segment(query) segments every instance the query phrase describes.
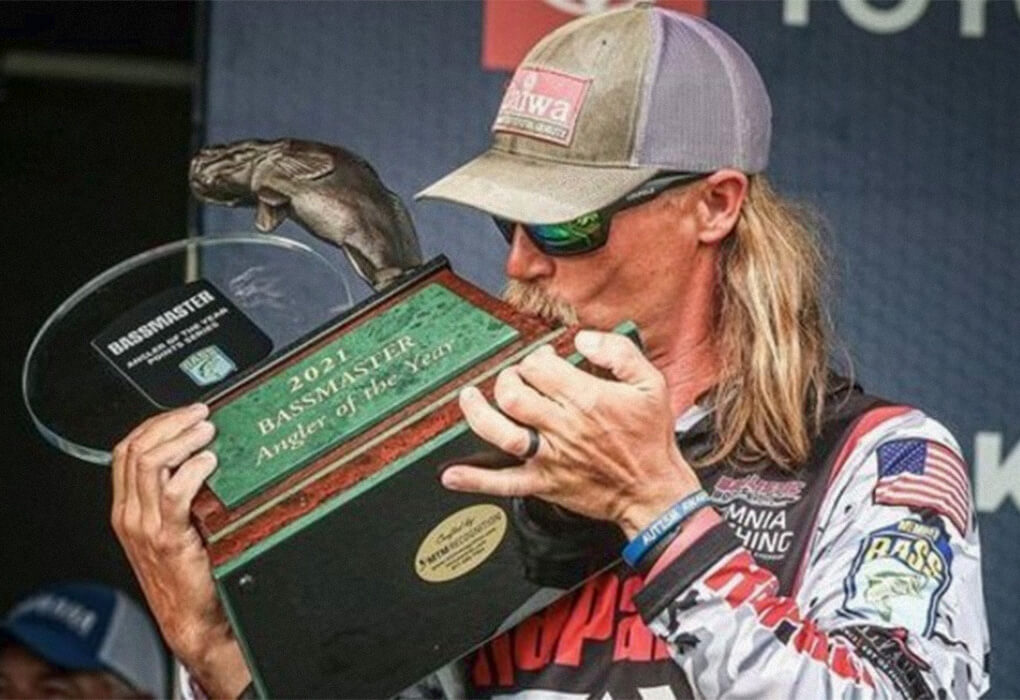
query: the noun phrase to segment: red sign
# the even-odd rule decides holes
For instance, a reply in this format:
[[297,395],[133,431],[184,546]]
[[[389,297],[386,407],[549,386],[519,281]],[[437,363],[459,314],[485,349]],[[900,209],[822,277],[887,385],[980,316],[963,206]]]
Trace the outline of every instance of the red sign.
[[[579,16],[620,6],[630,5],[634,2],[619,0],[485,0],[483,11],[483,35],[482,64],[484,68],[495,70],[513,70],[534,44],[553,29]],[[706,13],[707,0],[659,0],[656,5],[704,17]]]

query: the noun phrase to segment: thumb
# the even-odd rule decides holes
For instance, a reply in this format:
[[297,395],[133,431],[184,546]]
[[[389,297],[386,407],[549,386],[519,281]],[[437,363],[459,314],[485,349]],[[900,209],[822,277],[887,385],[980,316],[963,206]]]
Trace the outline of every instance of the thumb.
[[574,340],[576,349],[594,365],[608,370],[620,381],[634,385],[644,385],[655,381],[659,375],[658,370],[647,360],[638,347],[630,338],[620,334],[586,330],[580,330]]

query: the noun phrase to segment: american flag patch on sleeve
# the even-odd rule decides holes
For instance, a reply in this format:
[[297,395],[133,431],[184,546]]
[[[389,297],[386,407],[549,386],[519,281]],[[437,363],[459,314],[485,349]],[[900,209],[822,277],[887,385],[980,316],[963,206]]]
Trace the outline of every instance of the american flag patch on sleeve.
[[905,506],[916,509],[931,509],[948,518],[961,533],[966,533],[970,509],[970,491],[967,465],[955,451],[939,443],[922,439],[904,439],[884,443],[878,447],[878,481],[873,492],[874,501],[879,504]]

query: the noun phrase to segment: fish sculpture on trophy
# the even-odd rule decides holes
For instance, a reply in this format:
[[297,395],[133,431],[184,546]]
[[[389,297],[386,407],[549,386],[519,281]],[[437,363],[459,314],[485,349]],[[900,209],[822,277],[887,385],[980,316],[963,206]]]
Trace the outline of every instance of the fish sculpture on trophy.
[[201,202],[231,206],[254,206],[256,210],[255,226],[261,232],[271,232],[289,217],[315,235],[341,248],[358,274],[378,292],[404,272],[421,264],[421,253],[414,225],[401,199],[384,186],[375,171],[367,161],[341,147],[293,139],[271,141],[247,140],[204,148],[192,158],[189,177],[190,189]]

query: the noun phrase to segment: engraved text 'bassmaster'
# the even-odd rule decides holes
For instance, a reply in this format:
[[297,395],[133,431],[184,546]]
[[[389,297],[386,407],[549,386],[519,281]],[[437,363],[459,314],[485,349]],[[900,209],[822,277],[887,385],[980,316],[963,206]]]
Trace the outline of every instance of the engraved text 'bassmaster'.
[[125,351],[149,338],[170,326],[188,317],[191,313],[215,300],[214,296],[209,292],[203,290],[131,331],[115,341],[108,344],[107,348],[114,356],[118,356]]

